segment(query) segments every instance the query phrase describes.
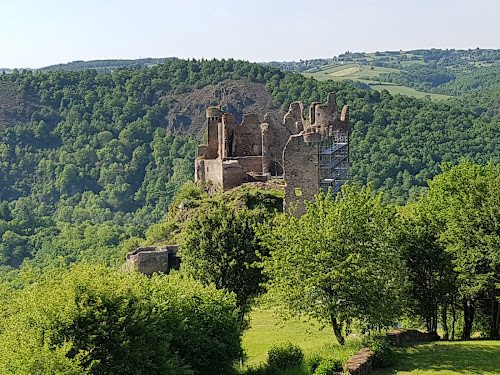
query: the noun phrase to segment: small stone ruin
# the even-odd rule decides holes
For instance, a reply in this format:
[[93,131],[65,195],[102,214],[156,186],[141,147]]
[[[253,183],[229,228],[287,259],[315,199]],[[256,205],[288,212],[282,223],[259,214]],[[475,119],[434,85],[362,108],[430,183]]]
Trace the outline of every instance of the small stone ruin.
[[178,245],[157,246],[140,247],[126,254],[126,262],[123,267],[124,270],[136,270],[144,274],[149,275],[156,273],[163,273],[167,274],[170,270],[179,268],[180,262],[180,258],[178,254]]

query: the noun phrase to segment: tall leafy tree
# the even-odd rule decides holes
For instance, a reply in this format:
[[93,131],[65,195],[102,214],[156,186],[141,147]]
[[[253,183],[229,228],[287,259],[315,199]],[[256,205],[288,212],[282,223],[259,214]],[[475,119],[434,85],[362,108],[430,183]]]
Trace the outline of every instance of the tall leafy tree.
[[369,186],[357,191],[353,185],[345,185],[336,197],[322,193],[317,196],[316,201],[308,204],[306,214],[299,218],[285,214],[279,216],[270,228],[263,228],[262,240],[270,249],[270,256],[265,262],[264,271],[269,278],[268,290],[290,314],[306,314],[332,327],[340,345],[345,343],[343,329],[344,325],[355,318],[367,325],[381,324],[389,325],[398,314],[398,294],[401,285],[403,268],[399,254],[392,244],[391,229],[394,218],[394,210],[381,202],[381,196],[374,196]]
[[[439,229],[432,217],[433,212],[429,210],[427,206],[417,203],[413,203],[406,206],[400,216],[401,219],[397,231],[398,243],[406,266],[408,279],[407,288],[408,308],[411,313],[424,319],[428,332],[436,332],[440,315],[445,340],[449,338],[447,319],[448,305],[453,308],[456,294],[455,281],[456,276],[453,270],[450,253],[445,252],[443,244],[439,242]],[[452,325],[452,339],[454,335],[455,321]]]
[[257,224],[264,220],[264,214],[262,210],[237,209],[232,204],[220,202],[212,208],[197,215],[186,228],[184,237],[181,245],[182,259],[181,269],[205,283],[213,283],[218,288],[227,290],[236,294],[237,303],[240,309],[240,315],[242,319],[249,308],[254,297],[263,290],[261,285],[264,280],[259,263],[262,255],[266,253],[266,248],[259,243],[255,233]]
[[427,203],[433,207],[435,220],[441,227],[440,240],[452,258],[454,268],[457,273],[457,279],[464,309],[464,320],[463,339],[469,339],[472,332],[474,317],[478,306],[486,304],[486,310],[490,318],[490,336],[499,337],[500,315],[499,307],[500,289],[500,166],[491,164],[483,166],[465,160],[455,167],[444,165],[444,172],[429,182],[430,186]]

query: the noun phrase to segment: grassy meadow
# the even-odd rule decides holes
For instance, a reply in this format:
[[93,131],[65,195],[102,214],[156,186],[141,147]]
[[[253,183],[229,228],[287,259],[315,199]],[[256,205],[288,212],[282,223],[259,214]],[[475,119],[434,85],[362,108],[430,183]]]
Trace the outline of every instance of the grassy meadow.
[[473,340],[464,342],[440,342],[397,348],[397,364],[391,368],[382,369],[373,371],[372,375],[429,375],[433,374],[446,375],[456,375],[460,374],[471,375],[500,375],[500,341]]
[[257,365],[266,361],[267,356],[267,352],[272,345],[289,341],[301,347],[306,357],[317,354],[323,354],[344,360],[346,360],[360,348],[360,339],[348,338],[347,344],[343,348],[338,344],[331,327],[326,327],[320,331],[320,323],[305,322],[298,319],[291,319],[282,324],[279,324],[271,309],[254,308],[251,314],[251,328],[245,332],[243,339],[243,347],[247,356],[246,365],[251,366]]
[[[381,73],[398,73],[400,70],[392,68],[372,66],[355,63],[342,64],[338,63],[332,63],[323,67],[312,69],[303,73],[307,77],[312,77],[320,81],[329,80],[339,81],[348,79],[365,83],[375,90],[387,90],[393,95],[400,94],[420,98],[429,97],[433,100],[441,100],[449,98],[451,96],[423,92],[407,87],[388,82],[380,81],[374,81],[373,78],[379,78]],[[411,64],[419,63],[419,61],[405,61],[406,63]]]
[[[456,375],[460,374],[471,375],[500,375],[500,341],[472,340],[471,341],[437,342],[395,348],[397,361],[395,365],[389,368],[374,370],[372,375]],[[306,322],[299,319],[292,319],[280,324],[272,309],[254,308],[251,314],[251,328],[244,334],[243,345],[246,355],[245,367],[250,366],[256,366],[265,362],[267,357],[267,352],[272,345],[289,341],[301,347],[306,358],[316,355],[341,359],[345,361],[361,347],[360,340],[355,338],[348,338],[346,346],[342,347],[338,344],[330,327],[320,330],[320,324],[313,322]],[[308,374],[305,363],[301,368],[290,369],[283,375],[304,375]]]

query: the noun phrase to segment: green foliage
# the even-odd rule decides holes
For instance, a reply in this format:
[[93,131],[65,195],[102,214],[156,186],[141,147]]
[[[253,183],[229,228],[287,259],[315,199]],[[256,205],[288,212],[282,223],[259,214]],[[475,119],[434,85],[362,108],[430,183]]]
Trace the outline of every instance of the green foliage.
[[438,313],[439,307],[452,303],[456,292],[455,278],[450,254],[446,253],[443,246],[438,240],[441,230],[434,220],[435,213],[426,206],[419,204],[411,204],[406,206],[401,215],[399,225],[397,229],[398,242],[405,263],[408,280],[407,287],[407,306],[412,315],[422,317],[425,321],[427,330],[436,332],[438,324]]
[[262,226],[262,240],[270,250],[270,256],[265,261],[264,269],[269,278],[268,289],[271,294],[286,310],[295,315],[307,314],[332,327],[339,342],[344,345],[343,324],[357,317],[363,324],[390,324],[398,314],[397,301],[403,275],[400,256],[393,245],[390,235],[394,216],[392,209],[382,203],[380,196],[374,197],[370,188],[362,188],[359,192],[351,185],[344,185],[342,191],[336,198],[322,193],[317,196],[316,201],[308,204],[306,214],[299,218],[289,215],[278,216],[271,226]]
[[2,374],[48,373],[101,374],[125,373],[144,374],[231,374],[233,363],[241,352],[240,343],[241,330],[233,298],[225,293],[178,276],[148,277],[134,273],[124,273],[101,266],[91,266],[84,264],[68,270],[56,270],[42,277],[35,277],[36,282],[22,290],[12,292],[9,296],[2,295],[0,370]]
[[363,336],[362,343],[363,347],[369,347],[374,354],[372,363],[374,368],[380,368],[390,366],[395,363],[395,354],[393,350],[387,342],[387,341],[381,338],[368,336]]
[[500,234],[498,223],[500,219],[500,166],[491,164],[482,166],[469,162],[463,162],[454,167],[444,165],[444,172],[429,182],[430,186],[428,197],[422,204],[428,205],[434,214],[433,218],[436,224],[440,228],[439,241],[444,246],[447,253],[451,256],[460,295],[465,304],[464,308],[465,316],[464,338],[470,338],[475,307],[482,300],[487,302],[488,310],[491,317],[490,337],[496,337],[500,335],[500,323],[498,317],[498,298],[500,294],[500,254],[499,250]]
[[274,345],[268,350],[268,355],[267,362],[269,366],[274,367],[278,369],[283,370],[290,368],[299,366],[303,362],[304,355],[300,347],[290,342]]
[[314,371],[311,371],[311,374],[316,375],[330,375],[334,373],[335,372],[341,372],[343,368],[343,363],[339,360],[338,359],[326,358],[327,359],[322,359],[316,367]]
[[266,248],[261,245],[255,235],[255,227],[265,219],[265,213],[260,210],[237,209],[228,203],[220,202],[213,205],[210,209],[201,212],[189,222],[184,232],[180,250],[182,255],[181,270],[190,274],[203,282],[215,284],[217,288],[223,288],[236,294],[238,307],[240,307],[242,316],[248,309],[253,298],[263,290],[261,285],[264,280],[259,264],[262,255],[266,255]]
[[422,91],[428,91],[432,88],[442,85],[454,79],[454,75],[444,68],[438,67],[431,67],[424,65],[414,64],[403,68],[403,70],[399,73],[384,73],[380,74],[380,80],[391,82],[401,85],[416,88]]
[[310,373],[310,374],[314,374],[316,370],[319,366],[323,359],[323,357],[317,354],[310,356],[307,360],[307,366]]

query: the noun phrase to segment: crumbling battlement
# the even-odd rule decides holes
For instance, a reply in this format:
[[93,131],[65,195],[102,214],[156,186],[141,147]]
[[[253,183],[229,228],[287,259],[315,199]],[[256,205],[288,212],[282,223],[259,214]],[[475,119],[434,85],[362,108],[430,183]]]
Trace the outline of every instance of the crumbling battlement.
[[345,181],[348,173],[348,151],[349,129],[348,106],[344,107],[339,115],[334,93],[329,93],[327,103],[312,103],[309,109],[309,119],[305,118],[304,105],[300,102],[293,102],[283,120],[279,121],[269,114],[265,115],[262,122],[257,114],[244,115],[242,123],[238,124],[232,114],[223,113],[220,107],[211,107],[206,110],[208,134],[207,144],[200,146],[198,152],[199,156],[195,163],[195,181],[201,181],[211,184],[213,191],[227,190],[247,182],[258,181],[266,181],[275,176],[283,177],[286,183],[285,196],[285,207],[296,205],[298,214],[304,211],[303,200],[311,200],[320,188],[338,190]]

